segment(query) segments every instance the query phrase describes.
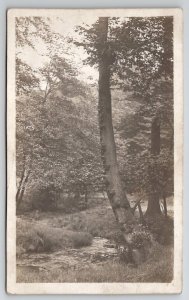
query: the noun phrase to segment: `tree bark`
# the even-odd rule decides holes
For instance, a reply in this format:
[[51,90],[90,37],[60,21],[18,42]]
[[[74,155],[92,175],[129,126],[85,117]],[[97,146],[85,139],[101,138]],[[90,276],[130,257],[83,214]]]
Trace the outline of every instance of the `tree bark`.
[[159,214],[160,216],[161,212],[159,201],[159,194],[157,193],[151,193],[153,194],[149,195],[148,204],[147,208],[146,215],[151,216],[155,216],[153,215]]
[[160,120],[158,116],[157,116],[152,120],[151,131],[151,154],[154,155],[159,155],[160,153]]
[[130,225],[134,223],[134,217],[128,200],[123,189],[121,179],[119,172],[118,167],[116,152],[116,147],[114,138],[114,134],[112,120],[112,107],[111,103],[110,80],[110,69],[112,61],[112,54],[108,46],[107,40],[108,32],[108,17],[99,17],[99,44],[101,48],[102,46],[101,53],[99,60],[99,102],[98,107],[99,123],[100,133],[101,155],[102,160],[104,168],[105,176],[105,181],[107,194],[115,216],[118,223],[121,229],[124,233],[125,239],[127,242],[127,235],[130,231]]
[[[155,175],[152,175],[150,185],[151,192],[149,195],[148,204],[147,208],[146,215],[152,216],[157,214],[160,215],[161,213],[160,205],[159,200],[159,193],[157,184],[157,180],[155,177]],[[151,127],[151,154],[155,160],[160,153],[160,121],[158,116],[157,116],[153,119]],[[157,170],[153,170],[154,173]]]
[[20,205],[23,199],[24,191],[25,193],[25,188],[29,178],[29,176],[31,172],[31,170],[28,170],[28,172],[25,168],[23,171],[23,173],[21,179],[20,184],[17,191],[16,196],[16,209],[18,210],[20,207]]

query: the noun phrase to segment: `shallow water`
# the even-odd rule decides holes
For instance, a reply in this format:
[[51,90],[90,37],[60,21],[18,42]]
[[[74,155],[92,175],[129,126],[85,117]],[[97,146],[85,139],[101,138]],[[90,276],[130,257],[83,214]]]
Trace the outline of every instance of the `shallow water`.
[[77,249],[66,249],[59,251],[51,253],[43,253],[27,254],[23,254],[21,258],[17,258],[17,266],[20,268],[38,270],[50,270],[59,268],[64,269],[72,268],[75,269],[86,268],[90,266],[88,265],[94,264],[98,264],[105,261],[109,259],[116,259],[118,255],[117,256],[117,252],[116,245],[111,243],[108,239],[103,238],[99,237],[95,237],[91,245],[86,247],[84,247]]

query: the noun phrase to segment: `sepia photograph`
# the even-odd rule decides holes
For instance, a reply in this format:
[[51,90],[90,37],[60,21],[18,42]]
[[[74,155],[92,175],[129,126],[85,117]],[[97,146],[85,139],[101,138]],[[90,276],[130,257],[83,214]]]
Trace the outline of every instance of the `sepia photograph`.
[[7,73],[7,291],[11,293],[26,294],[71,293],[125,294],[136,293],[180,293],[182,289],[182,139],[183,132],[182,57],[182,11],[178,9],[78,9],[73,10],[49,9],[9,9],[7,23],[8,32]]

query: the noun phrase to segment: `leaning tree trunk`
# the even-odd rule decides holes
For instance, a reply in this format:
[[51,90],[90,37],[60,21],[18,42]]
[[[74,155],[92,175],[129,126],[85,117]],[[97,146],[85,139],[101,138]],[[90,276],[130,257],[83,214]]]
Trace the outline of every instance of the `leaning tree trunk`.
[[110,49],[107,44],[108,26],[108,17],[99,17],[99,44],[101,48],[101,54],[99,60],[99,102],[98,106],[99,120],[100,133],[101,155],[104,168],[105,176],[105,181],[107,194],[115,216],[118,223],[122,231],[127,243],[127,233],[129,233],[133,224],[135,220],[128,200],[123,189],[121,179],[119,172],[118,167],[116,152],[116,148],[113,129],[112,118],[111,91],[110,93],[110,69],[112,61],[112,55]]
[[17,190],[16,197],[16,207],[17,211],[19,209],[23,199],[24,191],[25,193],[25,188],[27,184],[29,177],[29,176],[31,172],[30,170],[26,171],[28,170],[24,169],[23,172],[20,182],[19,186]]
[[[148,205],[147,208],[146,215],[151,216],[158,214],[161,214],[161,212],[159,200],[159,193],[157,180],[155,175],[154,172],[156,172],[156,170],[154,168],[152,172],[153,174],[149,176],[151,181],[150,184],[150,189],[151,191],[149,195]],[[158,116],[157,116],[153,119],[151,127],[151,154],[155,160],[158,155],[159,157],[160,151],[160,121]]]

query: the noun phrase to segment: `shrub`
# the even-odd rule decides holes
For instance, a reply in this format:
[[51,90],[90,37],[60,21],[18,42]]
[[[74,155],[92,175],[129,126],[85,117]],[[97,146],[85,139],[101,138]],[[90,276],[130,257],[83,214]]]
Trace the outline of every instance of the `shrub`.
[[145,245],[151,243],[151,235],[147,227],[143,226],[144,225],[139,225],[138,228],[134,229],[130,235],[130,239],[132,248],[141,248],[147,246]]

